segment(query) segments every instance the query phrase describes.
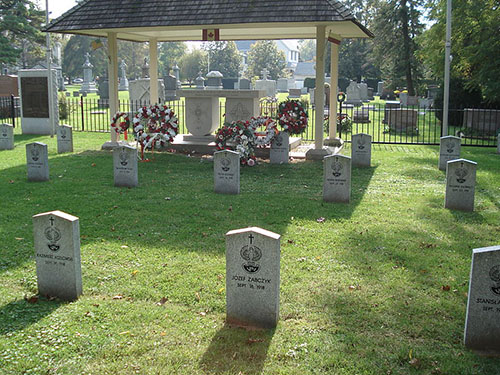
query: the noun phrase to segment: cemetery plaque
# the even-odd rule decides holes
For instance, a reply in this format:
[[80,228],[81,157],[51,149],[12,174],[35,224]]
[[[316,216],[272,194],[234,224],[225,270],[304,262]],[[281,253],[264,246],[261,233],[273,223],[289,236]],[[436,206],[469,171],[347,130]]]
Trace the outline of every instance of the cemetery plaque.
[[216,193],[227,194],[239,194],[240,190],[240,157],[238,152],[227,150],[222,150],[214,153],[214,187]]
[[272,139],[270,149],[270,164],[287,164],[289,161],[289,133],[285,131],[281,131]]
[[473,250],[468,297],[464,339],[465,345],[469,348],[480,351],[486,354],[500,354],[500,246],[492,246]]
[[34,118],[49,118],[48,88],[48,77],[21,77],[21,84],[23,117]]
[[33,216],[35,254],[38,288],[39,294],[46,296],[55,297],[65,300],[76,300],[82,293],[82,285],[80,251],[80,239],[79,218],[60,211],[52,211]]
[[276,326],[279,318],[280,268],[280,235],[257,227],[229,231],[226,235],[226,295],[227,323],[240,326],[249,326],[259,328],[272,328]]
[[73,152],[73,144],[72,127],[68,125],[61,125],[57,127],[57,152],[62,153]]
[[329,202],[350,203],[351,187],[351,158],[347,156],[337,154],[324,157],[324,171],[323,194],[324,201]]
[[14,149],[14,141],[13,126],[9,124],[1,124],[0,127],[0,150],[9,150]]
[[114,186],[121,187],[134,187],[138,186],[138,158],[137,149],[128,145],[121,145],[118,147],[114,148],[113,153],[114,177]]
[[445,208],[456,210],[470,211],[474,211],[474,199],[477,163],[464,159],[456,159],[458,160],[447,161],[446,178]]
[[47,145],[39,142],[35,142],[26,145],[27,172],[28,181],[49,181],[49,176],[48,151]]
[[440,138],[440,144],[439,165],[439,169],[445,171],[447,162],[451,160],[455,160],[460,158],[461,145],[461,141],[459,137],[451,136],[445,136]]
[[352,149],[351,153],[352,161],[352,166],[363,167],[371,167],[371,142],[372,138],[371,135],[363,133],[359,133],[352,136],[352,144],[351,142]]

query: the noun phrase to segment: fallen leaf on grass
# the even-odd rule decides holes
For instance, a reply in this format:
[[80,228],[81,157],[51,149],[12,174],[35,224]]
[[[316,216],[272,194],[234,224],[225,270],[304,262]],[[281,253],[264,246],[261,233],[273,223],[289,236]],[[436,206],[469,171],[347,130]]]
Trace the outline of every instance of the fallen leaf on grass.
[[38,302],[39,298],[37,295],[36,295],[29,297],[25,297],[25,299],[28,303],[33,304]]
[[156,303],[156,305],[161,306],[165,304],[168,300],[166,297],[162,297],[159,302]]
[[122,249],[126,249],[129,247],[126,245],[122,245],[121,247]]
[[124,332],[120,332],[119,335],[125,335],[130,333],[130,331],[122,331]]
[[324,223],[326,219],[323,217],[321,217],[316,220],[318,223]]
[[292,244],[296,243],[295,242],[294,240],[290,240],[290,238],[287,242],[287,243]]
[[199,293],[197,292],[196,291],[195,296],[196,300],[199,301],[201,300],[201,297]]
[[206,312],[202,312],[204,311],[200,312],[197,314],[201,316],[206,316]]
[[159,334],[162,336],[166,336],[167,333],[164,331],[163,331]]
[[138,270],[134,270],[131,274],[132,276],[136,276],[136,275],[139,271]]
[[265,341],[262,339],[253,339],[251,338],[247,340],[248,345],[249,344],[251,344],[263,342]]
[[409,363],[410,365],[416,368],[420,366],[420,360],[416,358],[414,358],[409,361]]
[[94,167],[96,166],[96,163],[92,163],[91,166]]
[[222,294],[224,292],[224,288],[220,288],[218,291],[219,294]]
[[230,211],[231,213],[232,209],[232,205],[230,205],[228,211]]
[[89,311],[88,311],[83,315],[87,317],[91,317],[94,315]]
[[19,241],[24,240],[24,238],[16,237],[14,238]]
[[119,300],[123,299],[123,296],[121,295],[116,295],[111,298],[114,300]]
[[448,285],[444,285],[440,288],[444,291],[450,291],[450,286]]
[[14,180],[9,180],[9,184],[13,184],[14,182]]

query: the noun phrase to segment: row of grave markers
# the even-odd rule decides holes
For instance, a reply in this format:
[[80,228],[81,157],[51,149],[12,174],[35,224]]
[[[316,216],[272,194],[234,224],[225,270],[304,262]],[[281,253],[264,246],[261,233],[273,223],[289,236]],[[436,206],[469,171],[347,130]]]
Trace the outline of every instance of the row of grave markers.
[[[275,328],[279,320],[280,290],[280,235],[257,227],[251,227],[226,232],[226,322],[231,325],[270,329]],[[76,300],[83,292],[81,266],[79,218],[60,211],[53,211],[33,216],[35,254],[38,290],[40,295],[59,298],[63,300]],[[473,249],[465,328],[464,341],[466,346],[475,350],[500,352],[500,246]]]
[[[73,152],[73,142],[72,127],[68,125],[57,125],[57,152],[62,153]],[[10,150],[14,149],[14,129],[12,125],[8,124],[0,124],[0,150]]]

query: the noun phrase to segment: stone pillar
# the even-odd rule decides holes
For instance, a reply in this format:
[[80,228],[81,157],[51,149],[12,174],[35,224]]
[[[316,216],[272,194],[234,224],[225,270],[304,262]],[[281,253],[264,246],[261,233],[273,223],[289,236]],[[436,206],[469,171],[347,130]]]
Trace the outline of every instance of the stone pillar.
[[[109,123],[111,123],[111,118],[115,115],[119,108],[118,99],[118,73],[117,42],[117,37],[115,32],[108,32],[108,66],[109,88],[109,100],[110,116]],[[104,149],[111,149],[117,146],[118,139],[118,135],[115,131],[110,131],[111,137],[111,142],[107,142],[101,147]]]

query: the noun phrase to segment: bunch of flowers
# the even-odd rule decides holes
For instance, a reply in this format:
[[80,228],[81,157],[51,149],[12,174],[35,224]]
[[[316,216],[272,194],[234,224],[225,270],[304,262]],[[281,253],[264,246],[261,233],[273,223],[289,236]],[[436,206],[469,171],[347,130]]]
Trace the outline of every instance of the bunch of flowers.
[[136,140],[140,143],[143,148],[148,148],[155,144],[162,146],[173,141],[178,132],[178,120],[173,110],[166,106],[153,105],[148,107],[142,107],[135,115],[133,121]]
[[255,165],[255,133],[250,126],[250,122],[234,121],[230,123],[226,123],[220,128],[218,130],[216,134],[216,146],[217,150],[231,149],[234,148],[239,153],[241,164],[251,166]]
[[110,125],[113,130],[118,134],[122,134],[129,129],[130,125],[130,119],[128,114],[123,112],[117,112],[113,117]]
[[280,103],[278,109],[278,117],[279,123],[283,130],[291,134],[300,134],[306,130],[308,119],[308,115],[304,108],[303,103],[299,100],[291,100],[289,99],[285,101]]

